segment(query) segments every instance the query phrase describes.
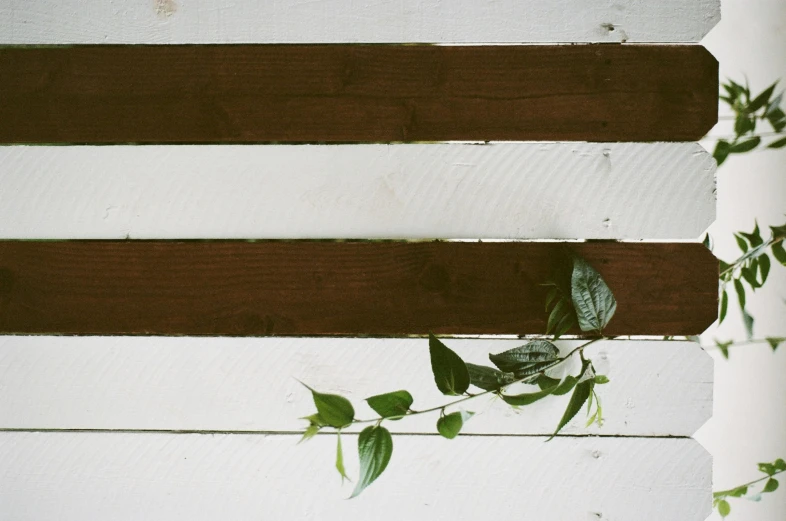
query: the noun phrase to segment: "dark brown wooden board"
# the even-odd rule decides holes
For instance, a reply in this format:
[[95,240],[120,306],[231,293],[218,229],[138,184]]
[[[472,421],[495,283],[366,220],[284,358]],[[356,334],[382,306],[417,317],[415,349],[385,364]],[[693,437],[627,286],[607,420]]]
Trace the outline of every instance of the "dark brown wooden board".
[[718,62],[701,46],[644,46],[610,44],[543,46],[312,45],[82,46],[39,48],[0,48],[0,143],[165,143],[362,142],[474,140],[684,141],[698,140],[717,122]]
[[[345,335],[476,334],[539,334],[545,331],[544,286],[565,246],[555,243],[240,241],[0,241],[0,333],[19,333],[182,335]],[[573,251],[587,259],[603,276],[618,299],[618,311],[605,332],[612,334],[684,335],[700,333],[716,319],[718,263],[701,244],[665,244],[592,242],[570,244]]]

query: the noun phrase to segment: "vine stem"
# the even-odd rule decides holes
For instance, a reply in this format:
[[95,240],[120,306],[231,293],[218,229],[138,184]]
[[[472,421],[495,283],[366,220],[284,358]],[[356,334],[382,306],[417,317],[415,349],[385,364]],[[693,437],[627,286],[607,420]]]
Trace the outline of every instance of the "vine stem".
[[[404,415],[385,418],[381,417],[367,420],[353,420],[353,424],[380,422],[385,419],[397,419],[425,414],[438,411],[442,411],[445,409],[473,399],[482,396],[499,392],[505,389],[509,386],[531,379],[533,375],[529,375],[525,377],[505,385],[496,390],[486,391],[468,396],[443,405],[417,411],[413,411]],[[577,352],[583,352],[583,349],[596,342],[602,340],[606,340],[614,337],[598,337],[587,342],[573,349],[565,356],[557,359],[556,363],[548,368],[554,367],[566,361]]]
[[737,486],[730,489],[715,492],[712,494],[716,497],[724,497],[730,493],[742,487],[747,487],[772,478],[772,477],[782,473],[786,470],[779,470],[770,475],[768,475],[758,479]]
[[[765,338],[763,339],[752,339],[744,341],[736,342],[731,343],[728,347],[732,347],[748,345],[755,345],[767,343],[770,343],[770,339]],[[700,345],[701,348],[706,350],[709,349],[718,348],[718,344],[710,344],[708,345]],[[782,337],[772,337],[775,339],[778,339]]]
[[759,255],[768,248],[783,241],[785,237],[772,237],[761,245],[743,255],[725,269],[719,274],[719,278],[721,278],[728,273],[732,272],[744,262]]

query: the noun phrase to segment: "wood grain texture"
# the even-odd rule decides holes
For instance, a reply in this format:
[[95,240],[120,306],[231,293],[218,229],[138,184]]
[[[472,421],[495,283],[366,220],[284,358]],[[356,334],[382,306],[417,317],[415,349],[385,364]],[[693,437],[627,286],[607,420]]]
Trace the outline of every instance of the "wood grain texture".
[[[539,334],[545,331],[544,286],[565,246],[558,243],[399,242],[225,241],[163,242],[149,241],[78,241],[26,242],[0,242],[0,331],[15,333],[211,335],[369,335],[390,336],[433,333],[448,334]],[[614,335],[680,335],[700,333],[716,319],[717,285],[717,260],[700,244],[650,244],[599,242],[572,245],[572,250],[598,269],[616,295],[619,310],[605,332]]]
[[[352,483],[342,486],[334,467],[336,442],[334,436],[321,436],[297,446],[298,436],[180,435],[119,433],[0,433],[0,457],[4,463],[0,479],[0,514],[15,521],[108,519],[190,521],[223,519],[242,520],[276,519],[312,521],[345,519],[463,521],[486,519],[534,519],[552,521],[604,519],[647,521],[678,520],[703,521],[711,511],[711,457],[697,442],[688,439],[560,438],[544,444],[545,438],[484,438],[460,436],[450,441],[436,437],[395,436],[392,459],[385,473],[359,497],[347,502]],[[346,470],[357,478],[356,436],[344,435]]]
[[[434,385],[426,339],[288,338],[165,338],[17,336],[0,338],[0,379],[4,393],[0,405],[0,428],[53,429],[110,429],[301,432],[306,424],[301,418],[315,411],[311,395],[295,378],[323,392],[341,394],[352,400],[358,418],[372,418],[376,416],[364,401],[366,397],[406,388],[415,398],[414,408],[420,410],[448,403]],[[712,414],[713,361],[695,342],[614,340],[595,343],[584,351],[599,373],[609,376],[611,382],[597,389],[602,400],[605,421],[602,427],[587,427],[583,412],[563,429],[561,434],[615,436],[691,436]],[[550,435],[566,407],[569,396],[546,399],[518,411],[493,398],[478,398],[464,405],[477,414],[462,430],[462,434]],[[473,339],[445,339],[446,344],[468,362],[489,366],[488,353],[498,353],[524,344],[525,340]],[[434,433],[438,412],[388,424],[388,428],[397,433]],[[579,373],[578,360],[566,362],[554,376]],[[581,341],[559,341],[563,355],[579,345]],[[520,386],[510,392],[531,392],[531,388]]]
[[138,44],[163,43],[359,43],[440,42],[451,43],[587,42],[698,42],[720,19],[720,0],[619,0],[615,2],[588,2],[581,0],[559,0],[545,3],[534,0],[400,0],[393,2],[382,0],[367,0],[361,3],[350,0],[321,0],[317,2],[262,2],[255,0],[216,1],[212,0],[157,0],[130,2],[119,0],[0,0],[0,43],[12,44],[115,43]]
[[299,146],[275,145],[258,146],[226,145],[148,146],[0,147],[0,238],[91,239],[369,238],[696,239],[715,219],[715,160],[696,143],[494,143],[485,145],[453,144]]
[[701,46],[469,46],[305,45],[213,46],[90,46],[0,49],[0,143],[154,143],[357,142],[487,140],[673,141],[693,141],[704,135],[717,121],[718,62]]

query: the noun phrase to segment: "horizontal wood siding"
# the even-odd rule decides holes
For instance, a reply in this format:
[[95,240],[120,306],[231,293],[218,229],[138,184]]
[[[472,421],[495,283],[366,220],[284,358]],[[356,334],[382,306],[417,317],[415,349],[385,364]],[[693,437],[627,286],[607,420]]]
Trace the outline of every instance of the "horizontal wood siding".
[[[545,332],[544,284],[566,246],[556,243],[335,242],[151,241],[0,242],[0,331],[11,333],[215,335],[401,335],[433,333],[450,334],[536,334]],[[648,244],[601,242],[571,245],[571,249],[599,270],[618,299],[618,312],[606,331],[610,334],[699,335],[716,318],[717,260],[700,244]]]
[[720,0],[622,0],[615,2],[588,2],[584,0],[561,0],[546,2],[535,0],[365,0],[361,3],[351,0],[321,0],[317,2],[234,0],[230,2],[211,0],[147,0],[128,2],[105,0],[39,0],[35,1],[1,0],[0,5],[0,43],[15,44],[123,43],[134,44],[163,43],[333,43],[353,42],[384,43],[411,42],[481,43],[558,42],[697,42],[720,20]]
[[0,238],[116,239],[293,238],[511,238],[696,239],[715,219],[715,161],[701,146],[691,143],[494,143],[485,145],[455,144],[295,146],[281,145],[140,146],[0,147]]
[[0,48],[0,143],[153,143],[366,142],[472,140],[692,141],[702,137],[717,121],[718,63],[704,48],[696,46],[492,46],[242,45],[234,46],[86,46],[43,48]]

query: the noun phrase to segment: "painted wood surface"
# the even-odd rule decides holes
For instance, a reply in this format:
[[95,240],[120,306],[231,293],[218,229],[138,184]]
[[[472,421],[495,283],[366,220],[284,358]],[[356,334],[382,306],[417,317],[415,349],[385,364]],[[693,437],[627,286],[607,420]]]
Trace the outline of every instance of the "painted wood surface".
[[[306,424],[301,418],[315,412],[311,394],[294,379],[298,379],[323,392],[339,393],[352,399],[358,418],[376,417],[364,401],[366,397],[406,388],[415,398],[416,411],[447,403],[452,399],[441,395],[434,384],[426,339],[274,338],[259,339],[221,338],[40,337],[0,337],[0,376],[3,398],[0,402],[0,428],[51,429],[88,429],[190,431],[247,431],[286,432],[302,431]],[[598,372],[609,376],[611,382],[597,389],[603,403],[604,427],[586,427],[583,413],[561,432],[568,435],[690,436],[712,415],[712,359],[694,342],[613,340],[596,343],[586,349]],[[538,402],[518,411],[493,398],[480,397],[464,405],[477,414],[461,432],[474,434],[541,435],[553,433],[570,397],[566,396]],[[491,366],[487,356],[524,344],[526,340],[444,339],[446,344],[468,362]],[[399,433],[435,433],[436,413],[389,423],[388,428]],[[580,341],[560,341],[563,356],[579,345]],[[579,373],[578,362],[573,360],[560,369],[570,374]],[[532,387],[520,385],[510,393],[529,392]]]
[[62,147],[0,147],[0,238],[172,239],[211,238],[368,238],[696,239],[715,218],[715,161],[700,145],[685,143],[496,143],[483,145],[472,144],[291,146],[277,145]]
[[717,121],[718,63],[702,46],[526,46],[222,45],[214,46],[79,46],[0,49],[0,143],[69,143],[358,142],[472,140],[683,141],[695,141],[705,134]]
[[[650,521],[669,519],[703,521],[711,510],[711,457],[697,442],[688,439],[560,438],[545,444],[545,438],[461,437],[450,441],[435,437],[395,437],[392,461],[381,478],[356,499],[347,502],[352,484],[342,488],[334,466],[336,441],[333,436],[321,436],[298,446],[296,436],[180,435],[115,433],[0,433],[0,457],[4,463],[0,479],[0,504],[8,519],[20,521],[55,519],[65,521],[91,519],[199,520],[234,519],[338,520],[343,519],[466,521],[482,519],[536,519],[547,521],[598,519]],[[357,477],[355,436],[344,435],[348,472]]]
[[[556,263],[567,254],[565,243],[464,242],[198,241],[1,241],[0,246],[0,331],[11,333],[211,335],[367,335],[390,336],[433,333],[442,334],[543,334],[546,324],[544,283],[553,275]],[[604,332],[611,335],[681,335],[702,333],[717,317],[717,261],[702,244],[588,242],[570,244],[570,251],[583,257],[600,272],[618,299],[617,314]]]
[[720,19],[720,2],[716,0],[623,0],[615,2],[588,2],[573,0],[546,3],[533,0],[450,0],[401,0],[394,2],[371,0],[360,3],[349,0],[324,0],[317,2],[261,2],[253,0],[218,1],[200,0],[155,0],[132,2],[116,0],[80,0],[40,1],[0,0],[0,43],[22,44],[95,43],[233,43],[454,42],[459,43],[578,42],[698,42]]

